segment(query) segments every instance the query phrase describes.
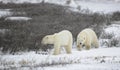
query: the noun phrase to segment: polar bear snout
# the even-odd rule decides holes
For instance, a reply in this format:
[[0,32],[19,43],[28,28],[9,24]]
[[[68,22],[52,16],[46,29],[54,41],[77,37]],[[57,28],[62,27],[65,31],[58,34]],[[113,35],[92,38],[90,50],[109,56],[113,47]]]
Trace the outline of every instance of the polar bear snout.
[[46,45],[46,44],[43,39],[41,42],[42,45]]
[[81,45],[82,45],[81,41],[80,44]]
[[82,47],[85,48],[85,45],[83,43]]
[[80,44],[82,47],[86,47],[84,46],[86,45],[80,42]]

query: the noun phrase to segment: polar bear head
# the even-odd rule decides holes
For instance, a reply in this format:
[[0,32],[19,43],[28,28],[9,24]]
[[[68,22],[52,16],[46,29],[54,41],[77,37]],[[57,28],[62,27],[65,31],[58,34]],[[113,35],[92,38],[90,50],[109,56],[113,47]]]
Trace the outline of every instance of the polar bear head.
[[53,44],[54,42],[54,35],[47,35],[44,37],[43,38],[41,43],[45,45],[48,44]]
[[80,45],[77,45],[78,50],[80,47],[84,47],[85,45],[86,40],[86,36],[84,35],[80,35],[78,38],[78,44]]

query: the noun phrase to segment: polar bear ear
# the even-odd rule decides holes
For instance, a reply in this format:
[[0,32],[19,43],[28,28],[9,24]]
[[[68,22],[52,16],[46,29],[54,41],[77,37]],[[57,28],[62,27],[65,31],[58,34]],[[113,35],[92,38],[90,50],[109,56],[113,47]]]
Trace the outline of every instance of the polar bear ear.
[[48,38],[48,36],[45,37]]
[[45,39],[48,39],[48,36],[46,36]]

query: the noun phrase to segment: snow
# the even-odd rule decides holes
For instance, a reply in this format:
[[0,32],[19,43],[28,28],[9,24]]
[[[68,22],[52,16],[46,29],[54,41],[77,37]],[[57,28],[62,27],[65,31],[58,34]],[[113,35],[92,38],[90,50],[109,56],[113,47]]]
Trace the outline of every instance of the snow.
[[80,1],[84,1],[95,2],[120,2],[120,0],[77,0]]
[[50,70],[48,69],[55,70],[60,70],[56,68],[60,67],[58,68],[65,70],[69,69],[70,70],[81,69],[82,67],[82,70],[87,70],[89,69],[94,70],[99,69],[110,70],[111,69],[115,70],[120,68],[120,48],[114,48],[116,47],[111,48],[102,48],[87,50],[78,51],[75,49],[73,49],[72,54],[67,54],[63,53],[59,55],[55,55],[49,54],[45,55],[41,54],[37,54],[33,51],[20,54],[10,55],[12,54],[0,55],[0,67],[1,69],[8,68],[8,69],[12,67],[19,68],[24,68],[24,67],[21,66],[25,66],[25,68],[27,68],[32,67],[36,67],[38,69],[42,67],[44,67],[45,70]]
[[8,31],[10,30],[6,29],[0,29],[0,33],[3,34]]
[[120,37],[120,25],[116,24],[113,24],[109,26],[105,29],[105,33],[114,35],[114,37]]
[[93,12],[97,12],[106,13],[110,13],[116,11],[120,11],[120,3],[112,3],[114,2],[110,3],[98,2],[91,2],[87,1],[89,2],[83,1],[78,1],[77,4],[80,5],[82,9],[88,9]]
[[0,17],[7,16],[12,14],[12,12],[10,12],[10,9],[0,9]]
[[21,16],[16,17],[12,16],[13,17],[8,17],[4,19],[7,20],[13,20],[26,21],[31,20],[33,18],[25,17],[19,17]]
[[46,3],[51,3],[55,4],[64,5],[66,2],[66,0],[45,0]]
[[120,45],[120,23],[119,25],[120,21],[114,21],[110,23],[112,23],[112,24],[104,28],[104,30],[102,34],[101,35],[100,39],[99,40],[100,46],[105,47],[117,46],[118,48]]
[[39,3],[43,0],[0,0],[0,2],[7,4],[8,3],[17,3],[15,4],[24,3]]
[[[109,64],[110,65],[106,64],[101,64],[103,65],[99,64],[91,64],[93,65],[89,64],[74,64],[72,65],[66,65],[66,67],[61,67],[63,66],[59,67],[46,67],[45,70],[119,70],[119,67],[117,67],[115,65]],[[113,67],[114,65],[115,67]],[[118,66],[119,66],[119,65],[118,64]]]
[[77,4],[74,0],[71,0],[71,3],[68,5],[75,8],[77,8],[78,5]]
[[[81,6],[81,9],[88,9],[93,12],[109,13],[116,11],[120,11],[120,0],[71,0],[71,3],[68,5],[66,3],[67,0],[45,0],[45,2],[50,3],[62,5],[64,6],[69,6],[73,8],[73,11],[76,11],[78,6]],[[18,3],[16,4],[21,3],[41,3],[42,0],[0,0],[1,2],[6,3],[12,3],[10,2],[14,3]]]

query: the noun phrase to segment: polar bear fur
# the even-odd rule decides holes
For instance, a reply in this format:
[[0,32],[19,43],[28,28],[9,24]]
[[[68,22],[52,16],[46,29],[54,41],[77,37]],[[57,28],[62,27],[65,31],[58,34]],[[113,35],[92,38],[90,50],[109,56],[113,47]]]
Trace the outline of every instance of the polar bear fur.
[[86,50],[88,50],[92,47],[90,46],[94,46],[96,48],[100,47],[99,46],[98,38],[97,37],[96,33],[91,29],[88,28],[83,30],[78,34],[77,39],[77,46],[78,50],[79,50],[83,49],[81,48],[85,46]]
[[53,44],[54,46],[54,53],[52,54],[56,55],[60,54],[60,50],[63,45],[65,49],[68,54],[72,53],[71,52],[73,41],[72,33],[71,32],[67,30],[64,30],[58,33],[56,33],[52,35],[46,35],[42,40],[42,44],[46,45],[47,44]]

